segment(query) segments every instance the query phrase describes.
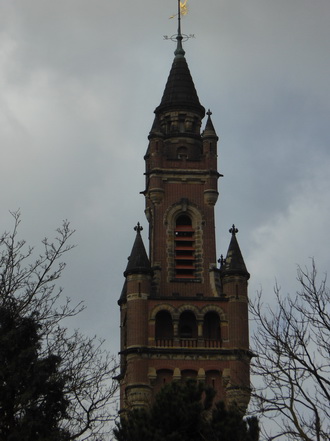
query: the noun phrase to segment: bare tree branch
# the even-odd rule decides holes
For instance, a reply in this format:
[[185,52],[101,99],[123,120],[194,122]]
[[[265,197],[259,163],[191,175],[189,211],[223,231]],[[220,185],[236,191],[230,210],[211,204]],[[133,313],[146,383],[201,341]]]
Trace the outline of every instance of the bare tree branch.
[[278,432],[272,436],[268,435],[267,440],[280,439],[287,440],[322,441],[329,440],[330,425],[330,292],[326,285],[326,276],[318,283],[315,263],[313,259],[311,269],[298,267],[297,278],[300,288],[296,294],[283,297],[277,284],[274,289],[276,304],[275,308],[263,304],[261,292],[250,305],[250,310],[257,326],[253,336],[254,350],[256,356],[252,362],[252,372],[256,378],[253,395],[256,410],[273,421],[277,421]]
[[83,336],[79,331],[71,331],[64,325],[70,317],[77,316],[84,308],[83,302],[72,306],[71,298],[63,298],[63,290],[56,285],[65,268],[64,257],[73,247],[69,242],[74,232],[66,220],[58,230],[55,239],[52,243],[46,238],[42,240],[43,252],[36,257],[34,248],[27,246],[25,241],[17,239],[20,221],[20,212],[13,212],[14,226],[12,232],[5,232],[0,238],[0,307],[10,308],[21,317],[31,317],[38,322],[43,343],[39,350],[39,356],[44,357],[54,354],[61,360],[60,371],[65,379],[65,395],[69,403],[67,418],[62,421],[62,427],[70,433],[70,439],[77,440],[101,441],[107,439],[111,429],[109,423],[114,419],[116,410],[114,406],[118,383],[114,380],[117,364],[116,359],[104,349],[104,342],[94,337]]

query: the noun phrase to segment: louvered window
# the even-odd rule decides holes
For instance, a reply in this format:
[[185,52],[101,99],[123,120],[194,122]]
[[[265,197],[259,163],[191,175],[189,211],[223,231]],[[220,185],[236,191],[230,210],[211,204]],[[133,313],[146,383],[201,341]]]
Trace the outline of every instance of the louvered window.
[[175,278],[195,278],[195,234],[190,217],[186,215],[182,215],[178,217],[176,222],[175,233]]

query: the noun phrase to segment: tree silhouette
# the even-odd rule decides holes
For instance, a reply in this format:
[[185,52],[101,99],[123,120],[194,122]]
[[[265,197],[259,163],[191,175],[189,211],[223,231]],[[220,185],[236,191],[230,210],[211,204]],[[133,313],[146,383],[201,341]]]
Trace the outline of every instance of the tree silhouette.
[[252,361],[252,369],[258,386],[254,388],[253,394],[258,411],[272,420],[275,434],[266,436],[268,440],[276,439],[314,441],[329,441],[330,428],[330,292],[326,285],[326,276],[318,283],[316,266],[313,259],[311,269],[298,268],[298,277],[299,289],[295,295],[282,296],[279,287],[275,286],[275,307],[263,306],[261,293],[251,307],[251,312],[257,325],[253,339],[256,356]]
[[67,408],[69,403],[64,394],[65,377],[59,370],[61,360],[56,355],[49,355],[41,358],[38,353],[41,345],[40,327],[33,317],[21,317],[12,305],[11,308],[0,308],[0,439],[9,441],[50,440],[69,440],[69,434],[60,427],[61,420],[67,417]]
[[121,421],[114,430],[116,441],[228,441],[257,441],[259,437],[259,431],[257,419],[253,417],[245,420],[242,415],[236,408],[226,409],[222,401],[214,405],[214,389],[205,387],[204,384],[189,379],[186,383],[172,382],[164,386],[156,396],[154,402],[149,409],[136,409],[129,411],[122,417]]
[[20,213],[12,213],[14,220],[14,231],[0,235],[0,428],[0,441],[31,440],[48,441],[54,439],[60,440],[64,439],[98,441],[108,439],[114,417],[113,403],[116,398],[117,383],[114,379],[116,368],[115,358],[103,348],[103,342],[94,337],[89,337],[68,328],[68,320],[81,312],[85,308],[81,303],[73,305],[69,298],[63,298],[63,290],[57,287],[57,283],[65,267],[64,257],[73,247],[69,242],[74,232],[66,220],[58,231],[54,241],[43,239],[42,250],[37,252],[18,237],[20,221]]

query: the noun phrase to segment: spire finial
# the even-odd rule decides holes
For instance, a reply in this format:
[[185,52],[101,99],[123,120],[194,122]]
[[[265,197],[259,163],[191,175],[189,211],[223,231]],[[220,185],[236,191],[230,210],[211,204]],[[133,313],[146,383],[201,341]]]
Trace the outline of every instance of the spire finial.
[[187,34],[182,34],[181,29],[181,16],[183,16],[187,14],[188,10],[187,1],[189,0],[177,0],[178,2],[178,8],[177,13],[169,17],[171,19],[178,17],[178,29],[177,34],[170,36],[164,35],[164,39],[167,40],[177,41],[177,47],[174,53],[176,57],[184,57],[185,53],[185,52],[182,46],[182,42],[195,37],[194,34],[186,35]]
[[226,260],[222,254],[221,255],[219,260],[218,258],[218,263],[220,263],[220,267],[221,267],[225,264],[225,260]]
[[183,37],[181,31],[181,10],[183,7],[186,8],[186,4],[187,0],[186,0],[182,5],[181,0],[178,0],[178,15],[177,13],[178,19],[178,31],[176,39],[177,39],[177,47],[174,53],[176,57],[177,56],[183,56],[185,55],[185,51],[183,50],[182,43]]
[[236,228],[234,224],[233,223],[232,228],[231,227],[229,231],[233,236],[237,235],[235,234],[238,233],[239,230]]
[[212,114],[212,113],[210,109],[207,109],[209,110],[205,113],[210,117]]
[[141,227],[140,224],[138,221],[137,226],[134,227],[134,229],[139,235],[140,233],[143,229],[142,225]]

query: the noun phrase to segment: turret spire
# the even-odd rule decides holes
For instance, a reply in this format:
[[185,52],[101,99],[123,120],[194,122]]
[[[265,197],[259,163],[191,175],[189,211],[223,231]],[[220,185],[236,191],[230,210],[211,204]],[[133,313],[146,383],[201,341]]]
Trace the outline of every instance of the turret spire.
[[152,273],[149,260],[143,242],[141,235],[141,231],[144,229],[140,226],[140,222],[133,228],[136,232],[136,236],[131,253],[128,259],[128,262],[126,270],[124,273],[125,277],[130,274],[135,274]]
[[226,258],[221,260],[221,267],[222,275],[233,275],[231,274],[247,276],[247,280],[250,276],[246,268],[244,261],[237,239],[236,235],[238,232],[238,230],[234,224],[233,224],[229,231],[232,235],[231,239]]
[[216,137],[217,141],[218,139],[218,138],[215,130],[213,124],[211,117],[212,113],[209,109],[206,113],[208,117],[207,120],[203,134],[203,136],[204,138],[209,137]]

